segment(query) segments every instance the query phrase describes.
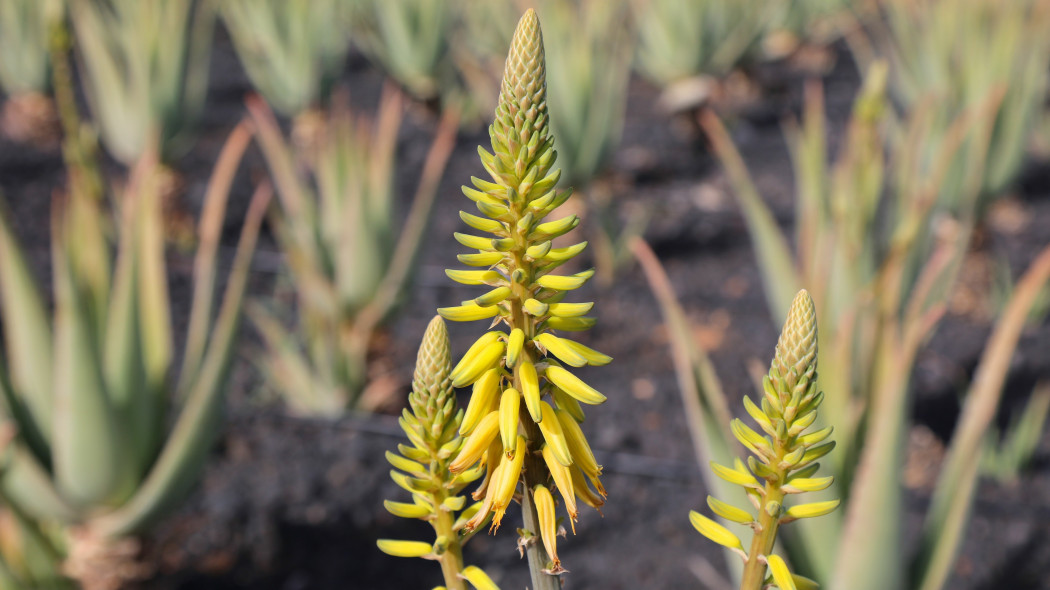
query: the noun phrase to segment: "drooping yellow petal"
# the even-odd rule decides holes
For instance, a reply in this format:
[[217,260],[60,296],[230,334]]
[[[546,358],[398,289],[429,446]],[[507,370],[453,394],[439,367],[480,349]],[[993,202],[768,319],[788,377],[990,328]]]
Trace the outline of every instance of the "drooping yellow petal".
[[566,393],[581,402],[591,405],[596,405],[604,402],[608,398],[585,383],[573,374],[561,367],[553,366],[549,366],[546,370],[545,374],[547,378],[551,383],[560,388]]
[[792,576],[785,562],[779,555],[773,554],[767,556],[767,560],[773,579],[779,590],[797,590]]
[[502,340],[497,340],[481,350],[472,356],[466,356],[452,372],[450,376],[454,387],[462,387],[474,383],[487,371],[496,366],[503,357],[506,345]]
[[707,498],[708,505],[714,513],[727,520],[743,524],[750,524],[754,520],[751,514],[746,511],[719,500],[709,495]]
[[459,430],[460,434],[465,436],[472,432],[481,418],[493,409],[496,395],[499,390],[499,384],[501,376],[498,368],[492,368],[484,373],[473,385],[473,390]]
[[566,466],[573,464],[572,456],[560,424],[554,411],[548,403],[544,401],[540,401],[540,409],[544,420],[538,422],[538,425],[545,441],[551,449],[559,463]]
[[476,566],[467,566],[460,575],[469,582],[477,590],[501,590],[485,572]]
[[499,427],[504,450],[505,453],[510,454],[515,451],[518,432],[519,421],[520,395],[518,391],[512,388],[508,388],[502,395],[499,410]]
[[506,367],[513,368],[517,363],[518,358],[522,350],[525,338],[524,331],[519,328],[514,328],[509,335],[506,356]]
[[743,546],[739,538],[723,526],[695,511],[690,511],[689,515],[691,523],[697,531],[709,539],[721,545],[732,548],[743,550]]
[[518,375],[525,403],[533,421],[539,424],[544,418],[540,408],[540,399],[541,399],[538,376],[534,365],[530,362],[522,362],[518,368]]
[[548,489],[542,485],[535,485],[533,494],[533,498],[537,513],[540,536],[547,553],[554,565],[554,570],[560,566],[560,560],[557,555],[557,526],[554,500]]
[[449,466],[449,471],[457,473],[476,463],[481,457],[499,431],[499,412],[493,411],[487,414],[464,442],[459,453]]
[[389,555],[397,557],[421,557],[427,555],[432,552],[433,546],[429,543],[414,541],[383,539],[379,539],[376,544],[380,550]]

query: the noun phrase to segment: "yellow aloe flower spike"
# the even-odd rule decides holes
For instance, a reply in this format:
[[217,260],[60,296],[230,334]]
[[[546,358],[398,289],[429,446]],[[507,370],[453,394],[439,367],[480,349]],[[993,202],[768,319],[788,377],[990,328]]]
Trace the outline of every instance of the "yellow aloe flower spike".
[[[489,129],[491,148],[478,148],[488,179],[471,178],[473,186],[462,189],[477,211],[460,213],[463,222],[479,235],[456,233],[455,240],[471,250],[458,258],[469,268],[447,270],[448,277],[462,284],[485,287],[486,292],[460,306],[439,309],[441,316],[454,321],[487,320],[493,326],[470,348],[452,372],[453,386],[475,385],[463,431],[471,434],[456,469],[462,469],[479,461],[497,432],[508,452],[495,463],[486,456],[487,478],[475,496],[486,500],[471,521],[476,527],[492,514],[498,524],[511,498],[522,498],[525,531],[536,537],[542,524],[531,491],[555,483],[573,520],[576,516],[576,497],[592,507],[602,505],[600,470],[577,422],[584,419],[578,403],[601,404],[607,397],[561,366],[605,365],[611,358],[578,342],[556,336],[555,330],[582,331],[594,325],[594,318],[585,316],[594,304],[562,302],[567,293],[581,288],[594,273],[589,270],[572,274],[555,274],[559,267],[581,252],[587,243],[555,249],[551,242],[580,224],[575,216],[546,219],[571,193],[555,189],[559,176],[548,114],[543,41],[538,16],[531,8],[522,16],[515,31],[507,60],[494,119]],[[550,553],[554,546],[531,542],[527,552],[535,590],[552,590],[560,587],[554,575],[563,571]],[[543,497],[543,510],[553,514],[553,499],[548,491]],[[510,448],[516,437],[525,450]],[[544,457],[555,460],[553,475]],[[587,478],[598,491],[595,495],[583,479]]]
[[481,466],[469,470],[495,443],[499,425],[497,412],[488,412],[466,440],[459,435],[465,414],[457,406],[452,381],[451,353],[446,326],[440,317],[435,317],[428,326],[419,350],[409,401],[410,411],[406,409],[400,423],[413,446],[398,445],[399,454],[387,451],[387,459],[396,469],[390,475],[398,485],[412,494],[413,504],[384,500],[384,507],[396,517],[425,520],[434,529],[435,542],[381,539],[376,544],[382,552],[397,557],[422,557],[440,562],[446,590],[467,590],[466,580],[479,588],[497,588],[490,579],[474,566],[464,568],[462,547],[472,536],[474,527],[470,526],[480,507],[474,503],[468,506],[464,488],[485,473]]
[[690,513],[690,520],[699,532],[713,541],[740,552],[745,563],[740,590],[757,590],[772,584],[783,590],[810,587],[806,578],[792,574],[783,558],[772,553],[779,526],[798,519],[823,516],[836,509],[840,501],[836,499],[789,506],[784,505],[787,495],[827,489],[834,482],[832,477],[813,477],[820,466],[815,462],[834,448],[834,441],[824,442],[833,430],[830,426],[811,432],[806,431],[816,424],[817,412],[824,395],[817,388],[817,336],[816,309],[807,291],[803,290],[796,295],[779,338],[768,375],[764,377],[760,405],[745,397],[744,409],[761,431],[756,431],[739,419],[731,420],[731,432],[752,454],[746,465],[738,459],[732,468],[711,462],[713,472],[728,482],[740,486],[756,509],[754,513],[709,496],[708,505],[715,514],[727,521],[751,527],[754,532],[750,546],[746,550],[738,537],[726,527],[694,511]]

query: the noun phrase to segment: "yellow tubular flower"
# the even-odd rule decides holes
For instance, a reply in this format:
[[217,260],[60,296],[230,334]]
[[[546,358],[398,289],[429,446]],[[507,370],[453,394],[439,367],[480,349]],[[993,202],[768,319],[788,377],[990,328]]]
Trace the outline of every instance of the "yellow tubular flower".
[[[504,454],[494,466],[491,454],[485,459],[489,473],[476,494],[485,493],[485,503],[471,521],[477,527],[494,511],[497,525],[514,493],[525,461],[524,477],[529,490],[554,478],[573,520],[576,515],[576,496],[590,506],[600,506],[603,500],[583,481],[586,477],[603,496],[597,463],[576,423],[584,419],[579,403],[600,404],[607,398],[561,366],[607,365],[611,358],[582,344],[556,335],[554,330],[583,331],[594,325],[594,318],[586,316],[594,303],[561,302],[565,294],[583,287],[594,271],[559,276],[556,269],[583,251],[586,242],[563,248],[552,248],[552,240],[573,230],[580,222],[574,215],[548,220],[548,215],[569,198],[570,191],[555,189],[559,176],[547,109],[543,41],[536,12],[528,10],[519,22],[510,47],[494,120],[489,129],[491,149],[478,148],[488,179],[473,178],[463,191],[477,212],[460,212],[471,233],[456,233],[455,240],[471,250],[458,258],[467,268],[446,271],[453,281],[486,289],[475,298],[457,307],[439,308],[439,314],[452,321],[487,320],[494,326],[469,349],[450,374],[455,387],[475,384],[461,430],[470,435],[453,466],[460,471],[480,460],[497,432],[507,452],[517,436],[516,450]],[[538,456],[545,443],[557,465],[551,474]],[[535,507],[524,510],[527,530],[537,527]],[[514,408],[515,397],[521,398],[524,409]],[[533,565],[535,549],[530,548],[530,569]],[[566,435],[565,419],[574,423]],[[502,322],[506,331],[495,329]]]
[[534,487],[534,500],[537,509],[541,539],[552,562],[550,569],[555,570],[560,569],[560,560],[557,555],[557,526],[554,502],[553,498],[548,489],[541,484]]

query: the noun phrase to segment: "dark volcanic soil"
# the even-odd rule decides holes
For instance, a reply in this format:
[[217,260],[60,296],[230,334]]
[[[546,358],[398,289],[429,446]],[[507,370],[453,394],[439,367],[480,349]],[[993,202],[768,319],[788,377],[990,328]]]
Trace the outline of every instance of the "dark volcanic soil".
[[[331,421],[290,418],[261,391],[260,379],[246,359],[258,342],[249,326],[230,394],[229,419],[203,479],[183,508],[160,524],[144,541],[143,560],[155,566],[156,574],[142,589],[374,589],[429,588],[441,582],[436,564],[387,557],[374,548],[377,537],[430,539],[429,526],[388,516],[381,499],[405,497],[390,480],[383,452],[402,440],[395,420],[389,415],[352,417]],[[610,397],[605,405],[590,410],[584,428],[605,470],[609,499],[603,515],[584,509],[577,531],[558,547],[569,573],[566,589],[702,588],[696,572],[724,571],[722,554],[688,525],[687,511],[703,506],[705,493],[692,451],[658,311],[639,270],[628,267],[611,287],[587,286],[579,300],[595,300],[599,325],[583,338],[617,359],[609,367],[585,370],[583,377]],[[655,109],[657,91],[638,80],[632,84],[624,142],[615,160],[628,172],[610,182],[622,202],[647,208],[654,218],[646,236],[663,262],[732,399],[750,391],[749,362],[768,362],[777,334],[768,316],[747,233],[719,168],[687,126],[675,125]],[[1044,436],[1035,467],[1015,485],[982,481],[972,524],[951,587],[967,589],[1050,588],[1045,572],[1050,557],[1050,437]],[[943,322],[917,367],[913,458],[921,467],[907,498],[909,531],[915,528],[927,502],[941,443],[950,436],[959,407],[959,391],[974,366],[990,327],[987,314],[962,305]],[[456,211],[468,204],[457,187],[481,171],[475,147],[486,139],[480,132],[464,132],[445,176],[417,279],[401,316],[388,328],[376,363],[407,390],[418,340],[435,308],[477,295],[443,276],[459,249],[450,235],[461,227]],[[769,97],[737,124],[734,133],[764,195],[785,227],[792,222],[793,176],[778,122],[798,110],[803,76],[769,66],[758,78],[767,81]],[[59,153],[0,142],[0,187],[41,278],[47,278],[49,194],[62,182]],[[968,262],[974,289],[982,289],[987,261],[1005,256],[1017,276],[1048,238],[1050,169],[1034,165],[1009,205],[1023,224],[991,224]],[[189,209],[197,211],[211,164],[226,134],[242,115],[242,98],[250,89],[226,39],[215,45],[211,94],[199,144],[176,165],[186,176]],[[1004,401],[1008,410],[1022,406],[1035,381],[1050,376],[1050,328],[1045,321],[1025,334]],[[528,584],[527,568],[514,549],[513,525],[493,537],[480,535],[468,546],[467,561],[482,565],[506,589]],[[421,114],[402,129],[401,180],[407,202],[434,124]],[[832,129],[841,129],[859,80],[848,54],[840,50],[838,64],[826,82]],[[357,55],[345,72],[355,105],[374,106],[382,77]],[[223,244],[232,250],[251,189],[249,177],[264,172],[259,157],[252,155],[234,193]],[[263,237],[252,288],[259,297],[271,295],[279,258],[272,240]],[[171,266],[177,313],[185,314],[189,260],[173,253]],[[479,325],[451,325],[454,351],[461,353],[478,333]]]

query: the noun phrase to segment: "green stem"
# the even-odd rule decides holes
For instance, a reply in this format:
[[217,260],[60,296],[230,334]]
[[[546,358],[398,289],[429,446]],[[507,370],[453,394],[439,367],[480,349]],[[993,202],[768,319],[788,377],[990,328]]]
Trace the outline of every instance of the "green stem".
[[751,545],[741,581],[740,590],[761,590],[765,579],[767,564],[764,558],[772,553],[780,522],[785,494],[781,487],[787,478],[787,470],[776,467],[790,451],[787,440],[775,437],[773,441],[774,460],[767,463],[773,470],[775,477],[766,481],[763,498],[762,506],[759,510],[759,520],[753,536]]
[[[547,467],[535,452],[530,452],[525,459],[525,488],[522,493],[522,502],[523,528],[531,534],[526,550],[533,590],[561,590],[559,578],[543,572],[551,561],[540,538],[538,515],[529,492],[535,485],[547,483]],[[524,411],[523,418],[527,437],[530,442],[543,439],[538,427],[528,414]]]
[[[446,549],[439,559],[445,583],[445,587],[449,590],[466,590],[467,586],[460,574],[464,568],[461,544],[453,527],[454,522],[450,512],[438,508],[438,516],[432,524],[439,538],[443,536],[449,540]],[[440,506],[440,502],[434,505]]]
[[784,495],[779,485],[767,482],[765,501],[759,512],[759,519],[758,526],[753,537],[747,561],[744,570],[740,590],[760,590],[766,577],[766,562],[758,558],[769,555],[772,550],[779,526],[780,510],[774,511],[775,516],[764,508],[774,502],[782,506]]

